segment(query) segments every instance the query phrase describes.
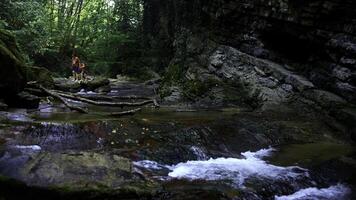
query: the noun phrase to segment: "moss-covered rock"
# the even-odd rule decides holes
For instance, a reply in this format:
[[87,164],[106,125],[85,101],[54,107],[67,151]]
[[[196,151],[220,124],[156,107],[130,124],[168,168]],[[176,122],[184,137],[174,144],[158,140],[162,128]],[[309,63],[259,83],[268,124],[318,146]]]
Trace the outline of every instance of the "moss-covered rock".
[[48,88],[52,88],[54,85],[54,81],[52,77],[52,73],[47,69],[42,67],[38,67],[32,66],[31,67],[27,67],[26,73],[26,77],[27,81],[36,81],[40,84]]
[[0,97],[7,97],[12,96],[23,90],[26,83],[26,66],[23,58],[19,50],[15,39],[13,35],[6,31],[0,29]]

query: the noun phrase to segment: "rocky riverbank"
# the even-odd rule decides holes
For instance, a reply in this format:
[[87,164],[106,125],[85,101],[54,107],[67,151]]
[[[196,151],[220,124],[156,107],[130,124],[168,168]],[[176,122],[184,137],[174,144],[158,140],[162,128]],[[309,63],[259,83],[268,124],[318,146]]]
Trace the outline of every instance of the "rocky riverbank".
[[163,1],[154,0],[145,2],[145,29],[152,52],[160,52],[152,55],[152,60],[164,73],[160,93],[163,99],[169,104],[175,104],[183,102],[191,107],[199,108],[220,107],[233,105],[250,109],[264,110],[269,109],[278,110],[290,109],[306,113],[322,113],[338,120],[343,126],[344,134],[355,138],[355,79],[355,62],[356,58],[355,21],[356,17],[353,11],[356,7],[355,3],[351,1],[330,1],[298,2],[275,0],[271,1],[257,0],[247,2],[238,0],[222,1],[218,0],[206,1],[195,0],[188,2],[177,0]]

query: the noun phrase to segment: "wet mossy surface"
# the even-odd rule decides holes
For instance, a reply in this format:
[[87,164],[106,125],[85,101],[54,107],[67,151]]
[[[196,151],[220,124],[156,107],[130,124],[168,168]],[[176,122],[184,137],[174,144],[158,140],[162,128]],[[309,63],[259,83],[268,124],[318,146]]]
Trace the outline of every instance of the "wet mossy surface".
[[23,58],[17,46],[14,36],[10,33],[4,30],[0,30],[0,97],[12,96],[21,91],[24,87],[26,83],[26,66],[24,62]]

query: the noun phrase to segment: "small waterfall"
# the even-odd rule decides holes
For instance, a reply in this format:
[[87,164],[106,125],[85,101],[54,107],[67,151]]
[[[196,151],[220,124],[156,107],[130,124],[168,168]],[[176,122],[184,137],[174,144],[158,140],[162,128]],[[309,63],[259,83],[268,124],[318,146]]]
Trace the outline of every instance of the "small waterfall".
[[[207,156],[201,148],[193,146],[189,149],[196,155],[199,160],[190,161],[179,163],[175,165],[166,165],[147,160],[134,162],[134,166],[146,169],[153,173],[162,180],[182,179],[189,180],[223,181],[235,188],[242,189],[246,187],[246,181],[257,179],[257,181],[269,183],[284,183],[290,185],[301,183],[301,187],[297,186],[292,190],[290,190],[290,194],[282,196],[273,196],[277,200],[300,200],[308,199],[315,200],[319,199],[336,200],[342,200],[347,198],[351,191],[347,186],[340,184],[326,188],[317,188],[310,176],[308,170],[297,166],[277,166],[269,163],[262,159],[272,155],[275,150],[272,148],[264,149],[254,152],[249,151],[241,153],[244,158],[212,158],[208,159]],[[276,188],[271,188],[271,192],[277,192],[282,186],[275,185]],[[309,189],[305,184],[309,184]]]
[[339,185],[332,186],[328,188],[324,188],[320,189],[314,187],[310,188],[302,189],[294,193],[294,194],[282,196],[275,196],[275,200],[297,200],[308,199],[315,200],[322,199],[335,200],[346,199],[347,197],[351,192],[349,188],[341,184],[337,184]]
[[193,145],[190,149],[194,154],[195,156],[196,154],[197,160],[206,160],[210,159],[208,157],[201,148],[194,146]]
[[270,164],[261,159],[269,155],[275,150],[271,148],[269,149],[265,149],[255,152],[247,152],[241,153],[245,158],[240,159],[238,158],[220,158],[196,161],[189,161],[172,166],[168,169],[172,170],[167,176],[180,179],[197,180],[208,180],[212,181],[221,180],[227,180],[232,181],[235,187],[242,187],[246,179],[252,177],[256,177],[270,179],[276,179],[288,181],[295,181],[299,179],[307,178],[309,176],[307,170],[297,166],[283,167]]

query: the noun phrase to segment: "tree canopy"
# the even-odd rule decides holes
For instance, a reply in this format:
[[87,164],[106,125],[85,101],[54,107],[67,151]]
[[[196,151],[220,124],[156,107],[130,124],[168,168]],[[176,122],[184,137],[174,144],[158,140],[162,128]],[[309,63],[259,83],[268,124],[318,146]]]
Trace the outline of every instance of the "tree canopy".
[[66,71],[64,61],[69,58],[74,52],[80,56],[90,67],[92,73],[97,73],[113,75],[120,72],[127,73],[135,73],[138,68],[142,67],[138,60],[131,58],[140,56],[141,52],[141,36],[143,5],[142,0],[4,0],[0,2],[0,7],[3,8],[0,12],[0,28],[9,30],[15,34],[21,49],[27,59],[27,62],[37,65],[48,65],[44,67],[57,68],[56,72],[60,73]]

